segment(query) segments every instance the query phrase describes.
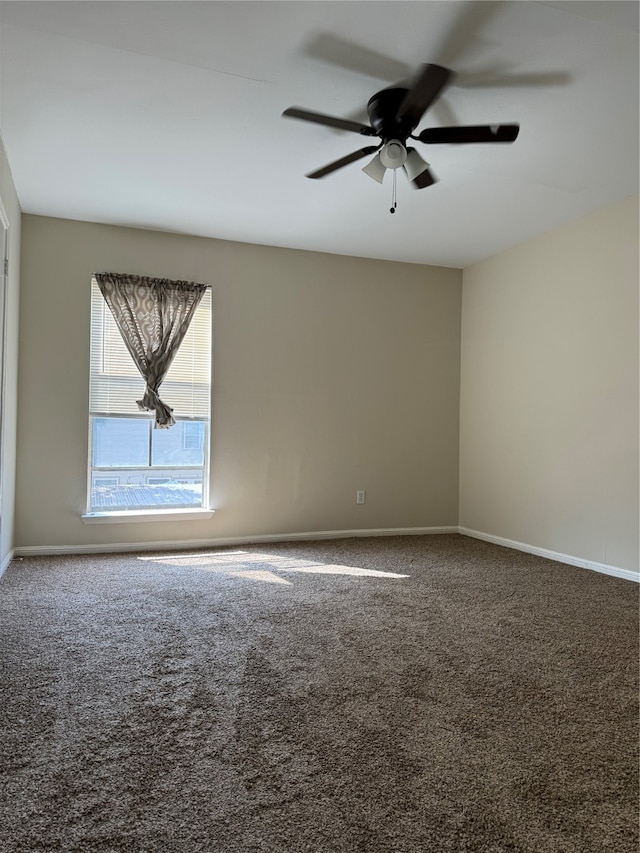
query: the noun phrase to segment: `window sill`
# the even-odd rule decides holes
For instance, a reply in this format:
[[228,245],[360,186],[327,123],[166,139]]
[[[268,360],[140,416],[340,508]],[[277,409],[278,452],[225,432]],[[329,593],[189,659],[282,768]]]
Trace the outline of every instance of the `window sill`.
[[82,522],[86,524],[157,522],[197,520],[204,520],[212,518],[215,510],[191,508],[192,509],[144,510],[120,511],[97,513],[86,513],[81,516]]

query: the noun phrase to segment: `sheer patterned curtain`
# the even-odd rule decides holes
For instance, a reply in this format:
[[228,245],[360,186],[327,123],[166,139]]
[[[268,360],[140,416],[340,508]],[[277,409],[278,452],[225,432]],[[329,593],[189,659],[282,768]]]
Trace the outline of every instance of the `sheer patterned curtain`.
[[188,329],[194,313],[207,287],[203,284],[114,273],[96,273],[95,278],[125,343],[146,385],[142,399],[136,402],[141,411],[155,411],[155,428],[169,428],[176,422],[172,415],[173,409],[160,399],[158,390]]

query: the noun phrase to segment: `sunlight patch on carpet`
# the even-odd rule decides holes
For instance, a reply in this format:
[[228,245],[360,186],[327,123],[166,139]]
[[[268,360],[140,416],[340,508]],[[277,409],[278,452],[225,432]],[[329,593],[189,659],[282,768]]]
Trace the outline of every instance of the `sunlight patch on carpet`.
[[[346,575],[356,577],[372,577],[396,579],[408,578],[409,575],[345,565],[324,563],[310,560],[238,550],[224,553],[183,553],[154,556],[140,556],[136,559],[147,562],[154,562],[169,566],[221,573],[229,576],[273,583],[291,584],[274,572]],[[263,567],[259,569],[254,566],[257,562]]]
[[231,571],[227,572],[228,576],[272,583],[291,585],[291,582],[269,571],[251,570],[253,571]]

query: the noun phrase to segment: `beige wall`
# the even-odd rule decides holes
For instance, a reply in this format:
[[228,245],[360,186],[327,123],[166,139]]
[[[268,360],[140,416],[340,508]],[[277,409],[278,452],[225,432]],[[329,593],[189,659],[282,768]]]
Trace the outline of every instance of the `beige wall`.
[[18,359],[18,320],[19,304],[21,219],[20,208],[3,144],[0,138],[0,198],[9,222],[9,273],[5,298],[5,363],[3,409],[2,456],[0,463],[2,470],[2,484],[0,530],[0,569],[5,564],[13,546],[14,520],[17,395]]
[[[458,442],[461,272],[457,270],[358,259],[46,218],[23,216],[18,473],[16,544],[23,547],[196,540],[331,530],[426,527],[458,524]],[[217,514],[209,521],[100,525],[82,524],[86,486],[90,276],[93,271],[118,271],[212,282],[214,302],[214,339],[211,496]],[[367,504],[356,506],[355,490],[367,489]]]
[[638,571],[638,198],[633,197],[464,270],[462,325],[460,481],[460,525],[464,528],[618,568]]

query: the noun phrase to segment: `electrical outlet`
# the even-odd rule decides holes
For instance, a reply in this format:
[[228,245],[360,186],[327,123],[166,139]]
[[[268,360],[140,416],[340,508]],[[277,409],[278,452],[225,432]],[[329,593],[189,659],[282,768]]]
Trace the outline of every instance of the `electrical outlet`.
[[358,490],[356,493],[356,503],[360,505],[365,504],[366,496],[366,491],[364,490]]

